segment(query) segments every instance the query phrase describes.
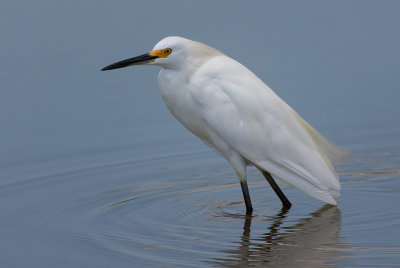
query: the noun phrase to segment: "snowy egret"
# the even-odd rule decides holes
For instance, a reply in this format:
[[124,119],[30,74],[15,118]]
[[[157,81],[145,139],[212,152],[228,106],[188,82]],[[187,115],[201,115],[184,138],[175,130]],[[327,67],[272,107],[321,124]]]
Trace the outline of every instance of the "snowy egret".
[[285,208],[289,208],[291,204],[274,180],[272,175],[310,195],[315,198],[335,206],[340,194],[341,185],[331,163],[343,154],[326,140],[254,74],[244,66],[216,49],[202,43],[179,37],[167,37],[158,42],[151,52],[112,64],[102,69],[104,71],[135,65],[158,65],[162,68],[158,75],[158,82],[162,97],[171,113],[190,131],[211,147],[217,150],[229,161],[240,181],[247,214],[252,213],[253,209],[247,184],[246,167],[252,165],[260,170],[280,199]]

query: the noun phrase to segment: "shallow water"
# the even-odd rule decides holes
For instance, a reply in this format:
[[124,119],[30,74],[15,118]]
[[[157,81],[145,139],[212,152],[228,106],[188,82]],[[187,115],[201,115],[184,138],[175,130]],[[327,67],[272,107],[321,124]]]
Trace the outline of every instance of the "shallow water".
[[338,207],[323,204],[288,186],[282,185],[283,190],[294,205],[289,211],[282,210],[278,199],[255,169],[249,168],[249,186],[256,212],[251,216],[245,216],[240,186],[230,167],[219,155],[208,149],[194,151],[170,153],[125,160],[121,162],[92,164],[81,168],[28,177],[14,182],[3,183],[0,187],[0,201],[2,238],[0,243],[3,266],[56,267],[136,267],[215,266],[240,267],[246,265],[280,267],[337,267],[396,266],[400,260],[400,242],[398,210],[400,185],[399,157],[397,140],[385,141],[393,149],[387,151],[378,143],[371,145],[366,151],[353,154],[347,162],[338,166],[343,188]]

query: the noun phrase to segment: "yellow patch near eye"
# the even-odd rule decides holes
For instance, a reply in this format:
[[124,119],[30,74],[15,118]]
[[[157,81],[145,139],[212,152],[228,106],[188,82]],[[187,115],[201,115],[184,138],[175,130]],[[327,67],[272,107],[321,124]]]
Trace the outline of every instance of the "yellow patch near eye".
[[159,58],[166,58],[170,53],[171,55],[172,49],[168,48],[167,49],[159,50],[155,50],[150,52],[149,55],[158,57]]

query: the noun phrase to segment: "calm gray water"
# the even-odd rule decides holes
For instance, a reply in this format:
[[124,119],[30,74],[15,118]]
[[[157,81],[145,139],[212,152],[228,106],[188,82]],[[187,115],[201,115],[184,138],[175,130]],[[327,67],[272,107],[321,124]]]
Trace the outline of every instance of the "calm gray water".
[[[5,2],[0,11],[0,127],[0,267],[240,267],[253,266],[288,267],[398,267],[400,263],[400,104],[400,70],[399,1],[336,1],[331,3],[316,1],[278,1],[241,5],[226,1],[193,3],[186,1],[144,2],[74,1],[63,2],[47,1]],[[336,166],[343,186],[338,208],[326,205],[289,186],[282,185],[283,190],[294,205],[289,211],[282,211],[280,201],[255,169],[249,168],[249,185],[255,211],[251,217],[245,217],[241,190],[234,173],[226,161],[191,135],[170,116],[159,96],[156,80],[158,68],[132,68],[111,72],[99,72],[105,65],[149,51],[158,40],[169,35],[180,35],[211,44],[249,67],[305,118],[334,143],[351,152],[349,160]]]

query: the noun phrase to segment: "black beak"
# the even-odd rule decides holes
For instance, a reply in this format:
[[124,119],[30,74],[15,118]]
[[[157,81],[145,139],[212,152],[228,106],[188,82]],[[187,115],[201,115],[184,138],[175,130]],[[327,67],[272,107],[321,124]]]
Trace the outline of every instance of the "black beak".
[[144,64],[148,62],[157,58],[159,57],[155,56],[152,56],[147,53],[142,55],[131,58],[121,61],[114,63],[103,68],[101,71],[105,71],[115,69],[121,68],[133,65],[137,65]]

